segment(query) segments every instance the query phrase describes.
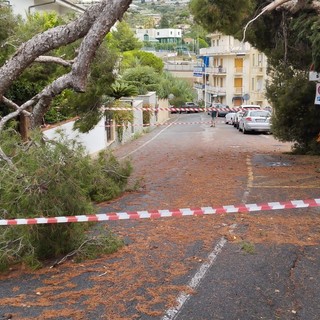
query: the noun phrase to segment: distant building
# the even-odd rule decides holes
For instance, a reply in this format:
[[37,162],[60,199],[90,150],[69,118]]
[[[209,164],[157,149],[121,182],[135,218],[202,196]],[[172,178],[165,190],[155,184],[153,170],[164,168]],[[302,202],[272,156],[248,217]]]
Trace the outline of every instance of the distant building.
[[265,95],[265,88],[267,77],[267,59],[265,55],[253,47],[248,43],[242,43],[238,40],[232,37],[217,32],[210,35],[211,39],[211,47],[200,49],[200,57],[201,61],[194,71],[195,88],[197,89],[199,100],[204,100],[207,107],[213,102],[220,102],[232,106],[237,106],[241,104],[256,104],[264,106],[268,105]]
[[22,16],[22,17],[26,17],[27,14],[31,14],[40,11],[54,11],[60,14],[65,14],[71,12],[81,13],[85,11],[85,7],[76,3],[80,2],[76,0],[53,0],[49,1],[45,0],[9,0],[5,2],[11,6],[14,14],[18,14]]
[[136,29],[136,37],[141,41],[152,41],[152,39],[154,39],[161,43],[175,43],[180,44],[182,40],[182,30],[180,29],[174,29],[170,28],[162,29],[157,29],[151,28],[153,29]]

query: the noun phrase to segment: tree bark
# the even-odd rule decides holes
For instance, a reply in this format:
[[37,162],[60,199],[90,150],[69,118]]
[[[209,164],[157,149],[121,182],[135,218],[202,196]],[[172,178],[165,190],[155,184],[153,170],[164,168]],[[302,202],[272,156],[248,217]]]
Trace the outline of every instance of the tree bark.
[[[106,35],[117,20],[120,20],[128,8],[132,0],[102,0],[98,3],[93,5],[87,9],[85,13],[69,24],[51,29],[43,33],[39,34],[20,46],[16,53],[0,68],[0,101],[4,99],[4,94],[10,86],[28,66],[35,61],[39,61],[43,60],[42,55],[63,45],[69,44],[83,37],[77,57],[74,60],[70,72],[55,80],[34,97],[15,110],[14,115],[18,114],[30,106],[34,106],[31,118],[31,127],[35,127],[40,125],[44,115],[47,111],[53,98],[65,89],[70,88],[80,92],[84,92],[86,88],[86,84],[90,65],[94,58],[96,51]],[[0,132],[5,122],[12,118],[4,117],[0,122]]]

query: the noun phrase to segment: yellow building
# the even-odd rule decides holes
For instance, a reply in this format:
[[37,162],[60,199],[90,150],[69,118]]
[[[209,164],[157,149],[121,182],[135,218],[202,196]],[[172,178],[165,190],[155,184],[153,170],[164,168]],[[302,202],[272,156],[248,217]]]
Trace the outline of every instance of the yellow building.
[[237,106],[241,104],[256,104],[264,106],[269,105],[265,97],[265,89],[267,77],[267,59],[265,55],[253,47],[248,42],[243,43],[233,37],[216,32],[210,35],[211,39],[211,47],[200,49],[200,55],[201,63],[194,74],[195,87],[198,92],[198,96],[199,100],[204,100],[207,107],[213,102],[218,102],[232,106]]

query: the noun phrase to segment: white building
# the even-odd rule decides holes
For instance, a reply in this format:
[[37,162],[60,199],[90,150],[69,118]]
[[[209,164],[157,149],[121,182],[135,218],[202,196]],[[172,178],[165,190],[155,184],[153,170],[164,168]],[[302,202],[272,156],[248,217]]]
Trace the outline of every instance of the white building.
[[264,106],[268,105],[265,95],[265,88],[267,77],[267,59],[265,55],[257,50],[248,43],[242,43],[231,36],[224,35],[218,32],[211,35],[211,47],[200,49],[200,56],[202,60],[202,64],[194,70],[195,83],[194,87],[198,90],[199,99],[205,101],[207,107],[212,102],[220,102],[232,106],[237,106],[243,103],[248,104],[258,104]]
[[165,29],[156,29],[153,28],[149,29],[136,29],[136,37],[141,41],[151,41],[155,39],[159,42],[162,43],[174,43],[181,44],[182,38],[182,30],[180,29],[167,28]]
[[65,14],[71,12],[81,13],[85,11],[85,6],[76,3],[80,2],[76,0],[9,0],[5,2],[7,2],[12,8],[14,14],[18,14],[22,16],[22,17],[26,17],[27,14],[31,14],[40,11],[54,11],[60,14]]

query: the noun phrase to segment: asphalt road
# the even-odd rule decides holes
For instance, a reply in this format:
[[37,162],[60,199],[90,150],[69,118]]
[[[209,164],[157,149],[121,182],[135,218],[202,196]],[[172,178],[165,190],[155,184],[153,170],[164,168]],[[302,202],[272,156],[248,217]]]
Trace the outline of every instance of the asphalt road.
[[[320,229],[319,208],[304,208],[243,214],[130,221],[115,221],[102,225],[125,239],[126,247],[115,254],[80,264],[69,261],[57,268],[49,268],[50,264],[39,271],[32,272],[14,269],[9,273],[1,276],[0,305],[0,319],[88,319],[122,320],[127,319],[243,320],[264,319],[272,320],[283,319],[320,320],[320,258],[319,249]],[[128,192],[118,199],[100,205],[100,212],[110,212],[197,207],[319,198],[320,180],[318,157],[290,156],[290,145],[276,141],[272,135],[258,134],[244,135],[219,118],[216,128],[210,128],[210,116],[200,113],[173,115],[169,123],[114,151],[116,155],[121,160],[130,159],[136,168],[129,184],[140,186],[137,190]]]

